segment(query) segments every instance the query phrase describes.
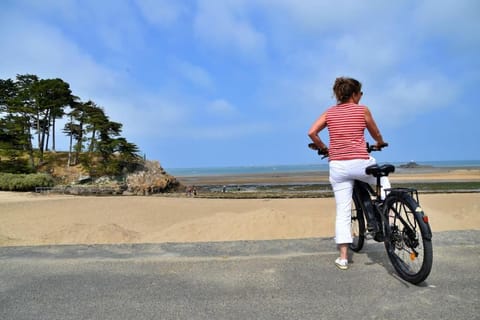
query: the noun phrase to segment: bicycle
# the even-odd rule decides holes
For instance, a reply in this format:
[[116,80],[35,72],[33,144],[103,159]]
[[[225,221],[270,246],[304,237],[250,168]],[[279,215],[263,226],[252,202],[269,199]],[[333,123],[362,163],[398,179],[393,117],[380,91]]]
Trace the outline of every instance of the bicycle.
[[[386,176],[395,171],[395,166],[388,164],[380,165],[376,164],[366,167],[366,174],[374,176],[376,180],[375,189],[367,183],[358,180],[354,181],[351,221],[353,242],[349,245],[351,250],[358,252],[363,248],[365,240],[370,237],[379,242],[383,242],[389,258],[394,268],[401,278],[413,284],[419,284],[427,278],[431,271],[433,260],[432,233],[427,215],[425,215],[419,203],[418,192],[415,188],[390,188],[384,190],[387,194],[384,200],[381,199],[381,177]],[[308,147],[315,150],[324,158],[328,157],[328,149],[320,150],[311,142]],[[367,152],[380,151],[389,144],[379,147],[367,144]]]

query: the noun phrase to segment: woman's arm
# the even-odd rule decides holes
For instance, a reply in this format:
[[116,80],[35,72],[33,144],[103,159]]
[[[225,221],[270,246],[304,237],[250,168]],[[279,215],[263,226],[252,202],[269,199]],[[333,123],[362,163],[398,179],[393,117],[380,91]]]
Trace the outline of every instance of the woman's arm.
[[327,126],[326,119],[326,112],[325,112],[317,119],[311,127],[308,133],[308,135],[315,144],[320,150],[326,149],[327,147],[320,138],[318,134],[321,131]]
[[366,106],[365,109],[365,116],[366,126],[369,132],[373,139],[377,142],[377,146],[380,146],[385,144],[385,143],[382,136],[370,111]]

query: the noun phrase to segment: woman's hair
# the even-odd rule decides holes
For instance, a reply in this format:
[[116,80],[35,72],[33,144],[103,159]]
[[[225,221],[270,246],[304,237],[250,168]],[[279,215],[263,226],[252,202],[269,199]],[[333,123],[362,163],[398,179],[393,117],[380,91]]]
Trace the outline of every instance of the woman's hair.
[[333,88],[334,93],[338,102],[341,103],[348,101],[353,94],[361,92],[361,84],[357,79],[342,77],[338,77],[340,78],[336,78]]

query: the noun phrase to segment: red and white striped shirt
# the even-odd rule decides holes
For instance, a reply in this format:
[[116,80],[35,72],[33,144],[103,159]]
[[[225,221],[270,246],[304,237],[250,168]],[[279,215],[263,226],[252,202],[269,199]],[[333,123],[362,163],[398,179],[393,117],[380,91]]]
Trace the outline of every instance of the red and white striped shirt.
[[369,159],[369,155],[366,148],[366,142],[364,132],[366,127],[365,114],[365,106],[352,103],[347,103],[330,107],[327,111],[326,120],[330,138],[329,147],[329,160],[341,160],[364,159]]

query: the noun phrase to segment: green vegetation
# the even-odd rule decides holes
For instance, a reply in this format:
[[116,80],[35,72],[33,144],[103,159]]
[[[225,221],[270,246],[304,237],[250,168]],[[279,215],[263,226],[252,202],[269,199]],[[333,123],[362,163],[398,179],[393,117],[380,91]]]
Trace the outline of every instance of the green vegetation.
[[0,190],[5,191],[35,191],[35,187],[52,187],[54,184],[54,180],[50,175],[46,174],[36,173],[38,174],[20,174],[4,173],[0,173]]
[[420,192],[430,192],[434,193],[434,192],[438,193],[443,192],[456,192],[463,191],[476,192],[480,191],[480,182],[476,181],[462,182],[451,181],[453,182],[438,182],[420,183],[398,184],[393,187],[411,187],[415,188]]
[[[313,184],[295,184],[261,185],[257,186],[253,185],[241,185],[237,188],[231,189],[227,192],[221,192],[221,185],[209,185],[197,186],[198,192],[197,197],[206,198],[244,199],[294,198],[320,198],[333,197],[333,193],[331,187],[328,183],[318,183]],[[416,188],[420,194],[425,193],[444,193],[467,192],[480,192],[480,182],[429,182],[427,183],[397,183],[392,187],[407,188]]]
[[[138,155],[138,147],[121,136],[122,124],[110,120],[103,108],[97,105],[92,101],[82,102],[80,98],[72,94],[69,84],[61,79],[41,79],[34,75],[17,75],[16,80],[8,79],[0,79],[0,172],[14,174],[25,174],[43,172],[51,172],[58,162],[70,167],[76,167],[80,165],[87,174],[93,177],[121,175],[136,169],[144,160]],[[69,151],[56,153],[57,131],[57,123],[60,119],[67,123],[62,130],[64,139],[68,139]],[[9,179],[15,179],[11,175]],[[24,175],[18,178],[23,179]]]

